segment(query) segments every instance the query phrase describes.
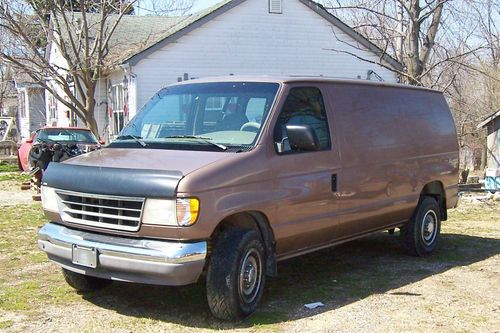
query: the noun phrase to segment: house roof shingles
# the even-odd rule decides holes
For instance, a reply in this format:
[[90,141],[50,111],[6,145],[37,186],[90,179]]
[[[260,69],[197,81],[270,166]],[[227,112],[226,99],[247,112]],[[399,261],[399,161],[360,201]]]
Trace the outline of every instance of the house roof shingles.
[[[146,16],[124,15],[116,27],[108,43],[108,53],[105,58],[105,62],[110,65],[114,65],[122,63],[124,59],[143,50],[158,41],[158,37],[165,33],[179,22],[186,19],[186,17],[156,16]],[[101,18],[101,14],[86,13],[85,17],[89,31],[91,37],[97,34],[98,28]],[[67,14],[71,17],[71,24],[74,28],[81,25],[82,14],[77,12]],[[106,21],[106,30],[109,30],[115,23],[119,15],[110,15]],[[65,44],[69,45],[70,36],[68,31],[61,28],[62,37],[65,41]],[[70,33],[74,40],[78,40],[78,35],[75,30]],[[63,24],[63,18],[58,18],[59,24]],[[67,50],[72,53],[70,48]]]

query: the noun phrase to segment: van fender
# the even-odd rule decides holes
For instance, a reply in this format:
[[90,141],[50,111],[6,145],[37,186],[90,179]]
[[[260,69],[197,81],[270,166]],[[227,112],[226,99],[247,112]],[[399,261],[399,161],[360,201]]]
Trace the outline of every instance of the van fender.
[[224,218],[216,227],[210,238],[212,242],[216,242],[218,235],[228,228],[235,227],[246,229],[250,229],[258,231],[264,241],[266,253],[266,271],[267,275],[273,277],[277,276],[276,244],[273,232],[266,215],[259,211],[244,211],[242,212],[235,213]]

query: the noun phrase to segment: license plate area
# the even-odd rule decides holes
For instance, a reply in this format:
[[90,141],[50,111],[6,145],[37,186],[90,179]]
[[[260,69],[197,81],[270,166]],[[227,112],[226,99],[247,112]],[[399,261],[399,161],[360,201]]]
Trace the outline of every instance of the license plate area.
[[76,265],[93,268],[97,268],[97,250],[94,248],[79,246],[74,244],[72,247],[72,263]]

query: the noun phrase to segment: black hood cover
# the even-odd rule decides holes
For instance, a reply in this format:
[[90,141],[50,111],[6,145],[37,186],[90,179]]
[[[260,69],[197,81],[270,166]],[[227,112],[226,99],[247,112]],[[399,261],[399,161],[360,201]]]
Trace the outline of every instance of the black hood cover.
[[182,171],[171,171],[142,169],[112,168],[59,163],[50,163],[43,175],[42,184],[58,189],[86,193],[121,196],[140,197],[166,198],[175,196],[178,183],[183,176]]

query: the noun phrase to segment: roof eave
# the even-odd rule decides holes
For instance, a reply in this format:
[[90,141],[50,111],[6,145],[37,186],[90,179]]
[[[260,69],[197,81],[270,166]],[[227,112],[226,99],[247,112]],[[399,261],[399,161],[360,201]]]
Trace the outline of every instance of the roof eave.
[[480,123],[477,126],[478,129],[486,126],[492,121],[499,117],[500,117],[500,110],[499,110],[494,113],[486,118]]

